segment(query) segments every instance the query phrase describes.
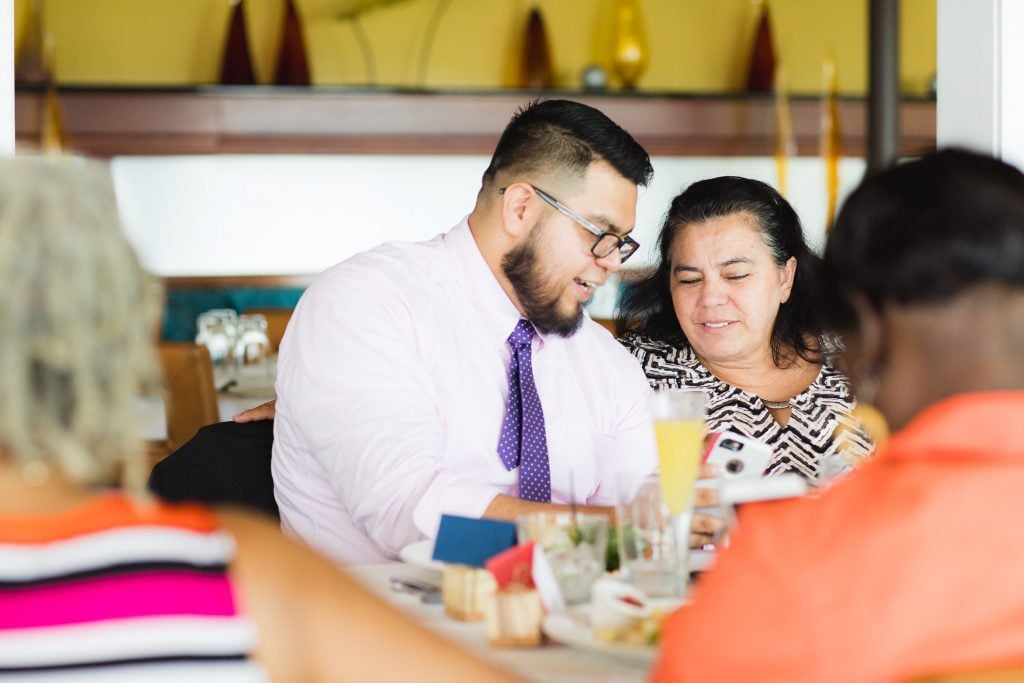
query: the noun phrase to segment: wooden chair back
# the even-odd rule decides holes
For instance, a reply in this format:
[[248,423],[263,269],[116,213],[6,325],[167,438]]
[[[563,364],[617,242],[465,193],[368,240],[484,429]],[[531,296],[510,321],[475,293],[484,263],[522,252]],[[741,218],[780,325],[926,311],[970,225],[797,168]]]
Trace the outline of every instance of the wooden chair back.
[[279,350],[280,344],[288,323],[290,320],[293,310],[288,308],[250,308],[241,312],[244,314],[258,314],[263,315],[266,319],[268,324],[267,329],[267,335],[273,352],[275,353]]
[[603,326],[610,331],[613,336],[618,337],[618,333],[617,329],[616,320],[612,318],[593,318],[594,321]]
[[219,421],[219,411],[211,359],[206,346],[189,342],[161,342],[156,346],[164,377],[164,390],[163,395],[167,425],[166,453],[173,452],[195,435],[199,428]]

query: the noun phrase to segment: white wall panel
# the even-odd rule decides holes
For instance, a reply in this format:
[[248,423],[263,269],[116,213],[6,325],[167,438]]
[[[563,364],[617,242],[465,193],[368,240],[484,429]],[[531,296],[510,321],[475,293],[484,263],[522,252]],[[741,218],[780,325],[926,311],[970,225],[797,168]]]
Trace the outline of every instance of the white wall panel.
[[[425,240],[453,226],[472,208],[487,157],[391,156],[243,156],[119,157],[111,165],[126,231],[148,269],[163,276],[314,273],[385,240]],[[654,238],[672,197],[693,180],[719,175],[744,175],[775,183],[775,164],[771,158],[655,157],[655,177],[651,186],[641,191],[635,237],[643,246],[634,260],[636,265],[651,261]],[[809,241],[817,247],[823,240],[826,200],[823,164],[819,158],[796,158],[790,161],[790,198],[804,222]],[[842,196],[858,183],[865,167],[861,159],[844,159],[841,165]]]

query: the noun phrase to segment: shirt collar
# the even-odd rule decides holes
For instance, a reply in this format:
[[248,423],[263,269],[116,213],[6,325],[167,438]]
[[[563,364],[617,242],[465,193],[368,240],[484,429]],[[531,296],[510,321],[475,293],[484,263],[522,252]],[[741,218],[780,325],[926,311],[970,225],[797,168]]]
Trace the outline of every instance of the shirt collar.
[[[503,346],[522,316],[503,289],[482,255],[469,226],[468,215],[443,237],[447,256],[456,280],[486,325],[489,334]],[[543,339],[539,332],[538,337]]]
[[1002,392],[980,392],[960,394],[931,405],[917,415],[884,446],[879,456],[905,459],[936,458],[954,459],[966,457],[988,460],[1021,460],[1024,456],[1024,391],[1006,391]]

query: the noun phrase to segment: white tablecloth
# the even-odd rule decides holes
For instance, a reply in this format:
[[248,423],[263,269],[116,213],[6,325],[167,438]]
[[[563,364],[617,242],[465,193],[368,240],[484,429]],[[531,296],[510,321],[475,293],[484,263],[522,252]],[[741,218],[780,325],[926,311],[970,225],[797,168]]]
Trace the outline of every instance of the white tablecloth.
[[438,572],[399,563],[347,567],[346,571],[372,591],[412,616],[418,621],[477,655],[527,679],[540,683],[639,683],[647,679],[649,673],[644,667],[618,660],[609,655],[581,650],[549,642],[538,648],[494,648],[489,645],[482,622],[461,622],[446,616],[442,604],[423,604],[417,596],[390,590],[390,576],[400,576],[427,579],[439,584],[440,576]]

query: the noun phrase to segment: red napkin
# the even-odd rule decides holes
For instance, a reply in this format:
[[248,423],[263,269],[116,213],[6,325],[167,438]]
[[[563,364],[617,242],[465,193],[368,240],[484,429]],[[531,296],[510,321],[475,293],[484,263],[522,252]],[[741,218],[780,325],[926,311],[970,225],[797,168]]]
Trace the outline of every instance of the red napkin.
[[529,588],[534,586],[532,578],[532,566],[534,550],[534,541],[530,541],[524,544],[511,547],[485,561],[485,566],[495,577],[499,590],[504,590],[513,585]]

